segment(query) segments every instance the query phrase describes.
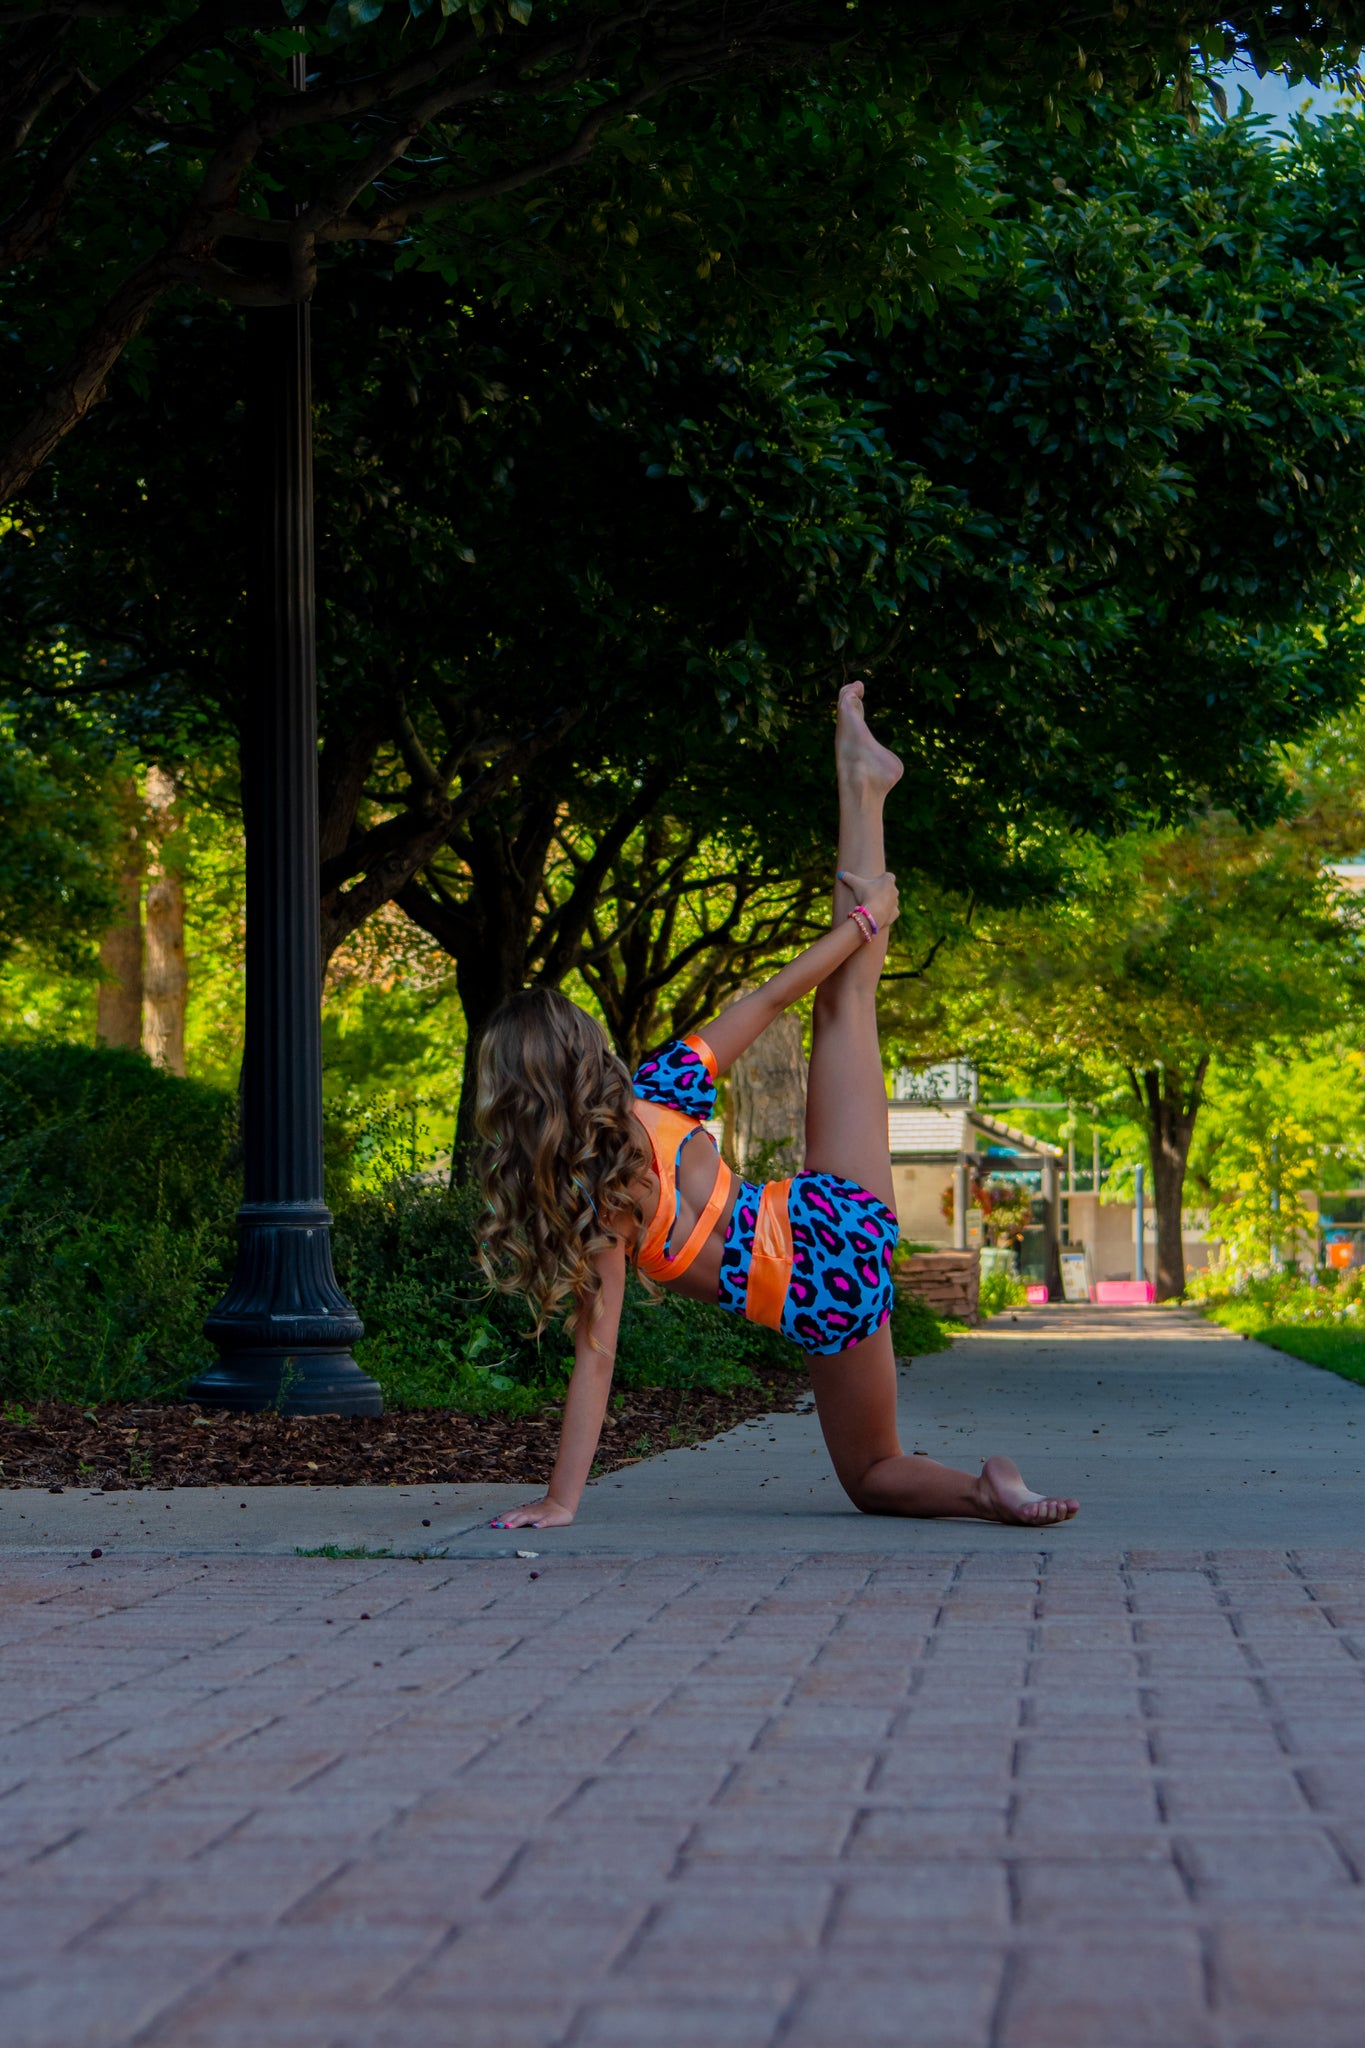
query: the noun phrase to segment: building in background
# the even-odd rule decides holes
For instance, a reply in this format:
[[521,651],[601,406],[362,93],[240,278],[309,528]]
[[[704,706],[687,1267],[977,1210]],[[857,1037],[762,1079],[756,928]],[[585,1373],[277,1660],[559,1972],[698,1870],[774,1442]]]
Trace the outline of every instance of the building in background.
[[[1078,1171],[1063,1149],[980,1108],[977,1073],[968,1062],[948,1062],[927,1069],[898,1071],[888,1108],[889,1146],[902,1242],[929,1250],[967,1249],[1006,1245],[1013,1251],[1018,1275],[1029,1284],[1047,1284],[1055,1299],[1060,1293],[1059,1254],[1065,1248],[1084,1250],[1090,1282],[1133,1280],[1137,1269],[1135,1204],[1103,1201],[1103,1176],[1093,1165]],[[1184,1246],[1187,1271],[1197,1270],[1216,1257],[1219,1241],[1209,1236],[1207,1212],[1193,1208],[1185,1213]],[[1145,1207],[1143,1269],[1149,1278],[1156,1270],[1156,1219],[1150,1199]],[[1365,1212],[1362,1208],[1361,1251],[1365,1257]]]
[[926,1249],[980,1250],[988,1243],[1005,1243],[1015,1253],[1018,1272],[1029,1283],[1047,1285],[1054,1298],[1060,1293],[1061,1179],[1064,1156],[1061,1149],[977,1108],[977,1074],[967,1062],[954,1062],[927,1069],[899,1071],[888,1111],[888,1133],[901,1242]]

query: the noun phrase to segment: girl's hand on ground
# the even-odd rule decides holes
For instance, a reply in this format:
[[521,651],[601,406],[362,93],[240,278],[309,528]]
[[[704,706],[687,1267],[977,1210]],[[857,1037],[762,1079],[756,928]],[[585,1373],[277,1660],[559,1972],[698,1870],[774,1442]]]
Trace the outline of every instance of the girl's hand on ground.
[[574,1521],[574,1513],[547,1496],[543,1499],[509,1511],[493,1519],[489,1526],[496,1529],[515,1529],[524,1527],[547,1528],[567,1526]]
[[880,930],[884,930],[895,921],[899,910],[899,901],[895,875],[889,872],[874,878],[861,878],[848,871],[841,871],[839,878],[852,893],[854,902],[866,908],[874,918]]

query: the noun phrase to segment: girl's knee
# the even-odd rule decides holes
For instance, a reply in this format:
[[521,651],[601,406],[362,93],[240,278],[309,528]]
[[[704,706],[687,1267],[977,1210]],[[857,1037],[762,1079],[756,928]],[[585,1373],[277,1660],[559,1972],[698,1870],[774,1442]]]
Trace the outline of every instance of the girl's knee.
[[847,1496],[858,1511],[866,1515],[877,1515],[887,1512],[887,1496],[885,1486],[879,1483],[885,1466],[895,1463],[895,1455],[875,1460],[856,1476],[840,1476],[840,1482]]

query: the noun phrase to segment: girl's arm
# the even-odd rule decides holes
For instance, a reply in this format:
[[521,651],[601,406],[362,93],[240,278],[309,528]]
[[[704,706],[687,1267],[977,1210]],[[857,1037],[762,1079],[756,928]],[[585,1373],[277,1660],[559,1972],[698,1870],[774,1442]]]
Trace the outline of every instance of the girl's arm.
[[[785,1009],[822,983],[866,942],[857,922],[849,917],[815,942],[763,986],[729,1006],[698,1032],[715,1056],[718,1074],[723,1074]],[[868,907],[883,932],[899,913],[895,877],[889,874],[870,880],[844,873],[839,878],[853,893],[848,900]]]
[[619,1237],[614,1245],[598,1255],[596,1263],[603,1284],[597,1314],[590,1332],[580,1327],[575,1338],[575,1363],[565,1403],[558,1454],[545,1497],[496,1517],[490,1526],[497,1528],[545,1528],[569,1525],[573,1520],[597,1449],[611,1387],[625,1282],[626,1260],[624,1240]]

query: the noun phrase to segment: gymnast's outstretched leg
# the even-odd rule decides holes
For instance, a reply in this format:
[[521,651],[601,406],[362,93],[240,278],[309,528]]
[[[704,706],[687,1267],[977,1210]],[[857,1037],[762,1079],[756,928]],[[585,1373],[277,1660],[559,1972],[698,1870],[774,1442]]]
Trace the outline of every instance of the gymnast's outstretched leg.
[[[840,1482],[856,1505],[866,1512],[920,1517],[969,1516],[1034,1526],[1064,1521],[1078,1511],[1075,1499],[1039,1496],[1025,1486],[1016,1466],[1007,1457],[989,1457],[976,1477],[901,1450],[896,1427],[896,1370],[890,1326],[886,1325],[852,1349],[831,1356],[808,1355],[820,1423]],[[815,995],[806,1125],[806,1170],[833,1174],[856,1182],[894,1209],[884,1081],[876,1019],[876,992],[888,941],[882,932],[821,984]],[[836,731],[836,763],[840,804],[838,872],[872,878],[885,872],[883,812],[886,797],[902,772],[899,760],[873,738],[864,716],[862,683],[841,690]],[[834,921],[846,920],[855,896],[842,880],[835,880]]]

